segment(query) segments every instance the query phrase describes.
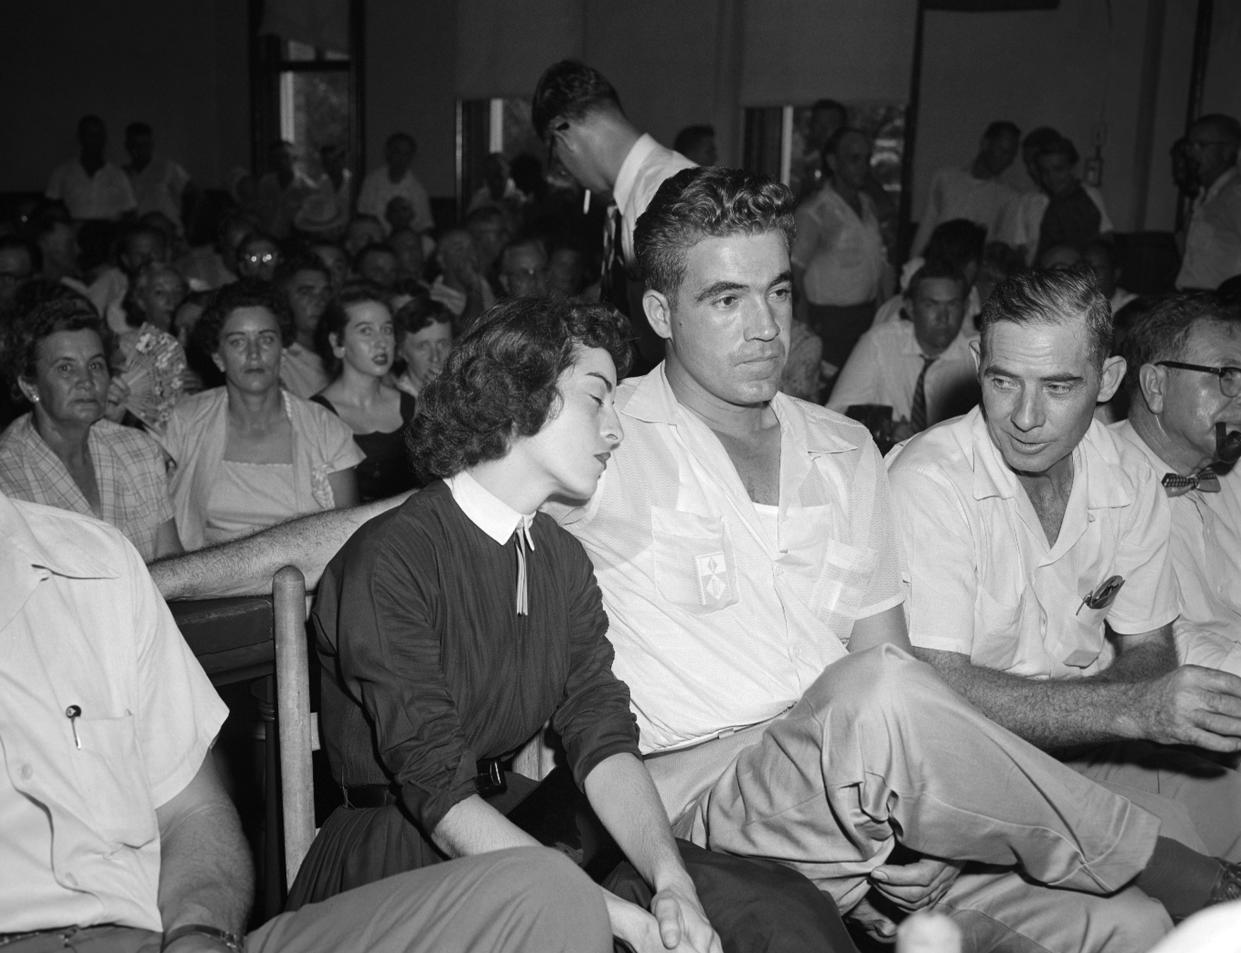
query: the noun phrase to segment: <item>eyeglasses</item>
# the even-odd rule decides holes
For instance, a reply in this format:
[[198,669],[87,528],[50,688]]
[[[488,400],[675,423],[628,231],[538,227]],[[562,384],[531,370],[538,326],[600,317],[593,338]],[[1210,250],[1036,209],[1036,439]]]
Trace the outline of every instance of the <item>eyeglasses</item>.
[[1241,396],[1241,367],[1233,366],[1207,366],[1176,361],[1157,361],[1156,365],[1213,374],[1218,377],[1219,388],[1223,396],[1233,398]]
[[562,133],[570,130],[570,123],[563,120],[548,128],[546,135],[547,159],[548,166],[551,167],[557,160],[557,133]]

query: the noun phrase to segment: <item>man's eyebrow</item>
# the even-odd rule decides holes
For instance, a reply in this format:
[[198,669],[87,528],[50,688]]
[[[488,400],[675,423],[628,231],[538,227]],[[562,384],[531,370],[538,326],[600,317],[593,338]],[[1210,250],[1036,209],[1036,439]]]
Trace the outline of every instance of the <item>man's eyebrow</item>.
[[587,372],[587,377],[595,377],[602,381],[605,385],[608,392],[611,392],[614,388],[613,382],[607,377],[601,373],[596,371],[591,371]]
[[770,283],[768,287],[770,288],[783,283],[791,283],[792,279],[792,275],[791,270],[785,270]]
[[696,295],[694,300],[700,302],[716,296],[722,293],[732,291],[743,291],[748,290],[748,286],[744,283],[725,280],[720,280],[709,285],[703,289]]
[[[1070,373],[1062,373],[1037,377],[1038,381],[1044,383],[1075,383],[1085,381],[1084,376]],[[983,373],[987,375],[993,375],[1007,377],[1016,379],[1021,377],[1021,375],[1000,365],[988,363],[983,368]]]

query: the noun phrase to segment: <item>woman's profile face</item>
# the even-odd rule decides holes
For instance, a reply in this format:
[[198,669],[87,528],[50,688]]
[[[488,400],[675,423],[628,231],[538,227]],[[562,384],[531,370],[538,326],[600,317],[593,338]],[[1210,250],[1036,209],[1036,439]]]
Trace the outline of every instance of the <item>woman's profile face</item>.
[[104,413],[110,376],[100,335],[94,330],[84,329],[73,331],[56,331],[38,342],[34,381],[23,380],[22,390],[34,405],[36,414],[62,425],[88,425],[99,419]]
[[548,496],[560,496],[572,500],[586,500],[592,496],[607,465],[611,453],[621,442],[623,431],[614,405],[616,370],[610,353],[603,348],[579,348],[574,363],[560,375],[557,384],[560,399],[552,408],[548,419],[536,435],[514,441],[511,452],[522,453],[549,485]]
[[223,373],[230,388],[253,394],[261,394],[279,386],[282,337],[278,321],[268,308],[261,306],[247,306],[234,309],[227,317],[221,329],[214,362]]
[[388,373],[395,359],[395,337],[393,320],[389,309],[382,303],[375,301],[363,301],[346,306],[347,323],[341,335],[332,335],[335,355],[347,365],[362,374],[375,377],[382,377]]
[[425,386],[440,376],[452,345],[452,328],[450,323],[435,322],[411,334],[406,334],[401,345],[401,355],[408,365],[410,374],[420,386]]

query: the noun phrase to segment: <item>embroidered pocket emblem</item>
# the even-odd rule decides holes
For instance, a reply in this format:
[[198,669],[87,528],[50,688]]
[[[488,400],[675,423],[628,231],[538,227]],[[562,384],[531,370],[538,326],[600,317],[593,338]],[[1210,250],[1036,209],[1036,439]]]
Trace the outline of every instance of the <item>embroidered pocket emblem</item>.
[[698,579],[700,604],[707,608],[718,608],[728,603],[731,599],[726,560],[723,551],[694,556]]

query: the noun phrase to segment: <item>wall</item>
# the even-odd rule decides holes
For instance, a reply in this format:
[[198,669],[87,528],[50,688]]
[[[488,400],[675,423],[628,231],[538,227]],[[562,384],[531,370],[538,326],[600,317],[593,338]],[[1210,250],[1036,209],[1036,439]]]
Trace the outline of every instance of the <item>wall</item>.
[[[929,12],[926,17],[924,67],[914,186],[914,215],[920,214],[934,169],[970,161],[983,128],[992,119],[1009,118],[1026,130],[1046,123],[1072,138],[1084,158],[1092,151],[1095,133],[1102,123],[1104,172],[1102,189],[1118,230],[1171,229],[1176,215],[1168,148],[1183,133],[1197,0],[1063,0],[1058,10],[984,14]],[[1241,5],[1217,1],[1203,109],[1241,113]],[[1015,183],[1028,184],[1025,174],[1014,169],[1009,174]]]
[[[505,0],[366,0],[366,164],[378,163],[385,135],[396,128],[412,131],[420,140],[419,172],[434,196],[453,196],[455,189],[456,107],[462,36],[499,64],[522,63],[495,93],[529,95],[541,65],[564,55],[582,55],[610,75],[636,123],[666,141],[688,122],[715,121],[724,161],[736,160],[743,76],[783,62],[778,52],[759,54],[741,25],[778,8],[791,38],[821,33],[837,45],[871,42],[890,53],[908,47],[907,25],[892,19],[845,15],[845,0],[833,0],[831,34],[819,19],[823,0],[535,0],[526,1],[551,12],[538,17]],[[1057,10],[1013,13],[927,13],[920,133],[914,172],[914,211],[919,213],[933,169],[970,160],[986,121],[1007,116],[1025,128],[1048,122],[1063,130],[1088,155],[1098,121],[1106,123],[1104,190],[1118,228],[1169,228],[1175,215],[1167,148],[1183,129],[1196,0],[1063,0]],[[180,159],[204,185],[225,185],[229,170],[249,161],[247,0],[177,3],[160,0],[124,0],[108,5],[47,0],[7,5],[0,39],[1,101],[0,191],[41,190],[52,167],[74,153],[73,126],[82,112],[98,111],[111,127],[113,159],[120,159],[123,124],[140,117],[155,125],[160,149]],[[1216,0],[1213,42],[1203,108],[1241,114],[1241,4]],[[838,85],[825,61],[822,86]]]
[[140,119],[154,126],[158,150],[179,160],[204,185],[222,184],[233,166],[249,163],[248,57],[245,0],[213,0],[209,3],[171,3],[166,0],[127,0],[123,3],[83,3],[70,0],[42,0],[36,3],[5,3],[0,43],[0,80],[7,95],[0,97],[0,129],[6,130],[0,153],[0,191],[42,191],[52,168],[76,153],[75,128],[79,116],[93,111],[104,118],[110,133],[109,156],[116,162],[124,161],[123,132],[127,123]]
[[[1096,132],[1103,134],[1104,194],[1118,229],[1130,229],[1133,179],[1132,151],[1138,105],[1132,91],[1137,90],[1143,49],[1146,0],[1136,0],[1120,5],[1103,0],[1067,0],[1056,10],[991,13],[927,12],[925,22],[925,43],[914,186],[914,216],[920,216],[932,172],[943,166],[965,164],[974,156],[982,130],[989,121],[1004,118],[1015,122],[1024,131],[1047,124],[1072,139],[1084,159],[1092,150]],[[1009,175],[1024,185],[1026,180],[1019,160]]]
[[438,0],[364,0],[366,17],[366,50],[365,99],[366,165],[371,168],[382,162],[384,139],[396,130],[412,133],[420,145],[414,168],[432,196],[454,196],[456,172],[455,3]]

